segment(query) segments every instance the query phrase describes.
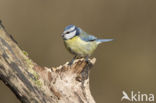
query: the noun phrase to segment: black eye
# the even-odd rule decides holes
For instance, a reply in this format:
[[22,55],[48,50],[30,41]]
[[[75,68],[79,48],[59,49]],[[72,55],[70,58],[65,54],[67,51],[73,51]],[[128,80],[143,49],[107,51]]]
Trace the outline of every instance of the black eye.
[[69,34],[71,32],[66,32],[66,34]]

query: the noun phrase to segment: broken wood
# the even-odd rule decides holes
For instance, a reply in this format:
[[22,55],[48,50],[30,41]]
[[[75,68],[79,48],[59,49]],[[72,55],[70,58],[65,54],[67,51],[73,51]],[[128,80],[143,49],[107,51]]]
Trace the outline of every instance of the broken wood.
[[83,59],[84,58],[75,60],[73,64],[68,66],[68,62],[65,64],[58,67],[52,67],[50,68],[46,67],[42,67],[37,64],[29,58],[27,53],[19,48],[18,44],[17,43],[10,34],[8,34],[1,22],[0,25],[0,80],[2,80],[12,91],[22,103],[95,103],[95,102],[91,94],[89,86],[89,73],[90,69],[94,64],[96,60],[95,58],[89,60],[89,62],[87,62]]

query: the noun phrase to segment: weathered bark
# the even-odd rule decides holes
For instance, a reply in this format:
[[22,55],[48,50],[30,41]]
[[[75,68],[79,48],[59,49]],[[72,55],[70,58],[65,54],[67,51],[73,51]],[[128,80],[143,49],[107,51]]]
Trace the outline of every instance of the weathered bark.
[[90,69],[96,61],[95,58],[90,60],[91,61],[86,63],[84,59],[79,59],[75,60],[73,64],[70,67],[67,63],[58,67],[46,68],[48,67],[42,67],[37,64],[30,59],[25,51],[21,50],[18,46],[16,41],[14,40],[10,34],[8,34],[4,28],[0,22],[0,78],[14,93],[21,102],[26,103],[95,103],[95,102],[91,94],[89,87],[89,79],[88,74]]

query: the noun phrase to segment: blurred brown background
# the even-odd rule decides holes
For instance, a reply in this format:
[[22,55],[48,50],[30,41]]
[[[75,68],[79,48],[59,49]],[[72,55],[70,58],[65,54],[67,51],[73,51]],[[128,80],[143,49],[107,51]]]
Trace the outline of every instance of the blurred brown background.
[[[0,0],[0,18],[5,26],[9,33],[13,35],[18,42],[21,48],[28,52],[30,57],[39,64],[43,66],[57,66],[64,63],[69,60],[73,57],[64,47],[61,36],[60,36],[64,29],[64,27],[70,24],[74,24],[80,27],[89,33],[93,34],[100,38],[114,38],[115,40],[111,42],[100,45],[92,57],[96,57],[97,61],[91,72],[90,79],[91,90],[94,97],[97,103],[120,103],[122,95],[122,90],[129,92],[133,89],[135,92],[139,91],[142,93],[152,93],[156,95],[156,45],[156,0]],[[11,91],[0,81],[0,103],[19,103],[18,101]]]

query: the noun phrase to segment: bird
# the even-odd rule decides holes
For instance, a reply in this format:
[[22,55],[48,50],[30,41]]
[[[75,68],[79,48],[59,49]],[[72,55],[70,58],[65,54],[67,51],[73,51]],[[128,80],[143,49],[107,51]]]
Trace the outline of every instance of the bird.
[[74,55],[75,55],[69,64],[70,66],[76,58],[85,58],[86,61],[88,61],[88,59],[96,49],[98,45],[104,42],[108,42],[114,40],[112,39],[99,39],[96,37],[87,33],[79,27],[78,27],[74,25],[70,25],[66,26],[62,34],[62,39],[63,37],[64,44],[67,50]]

